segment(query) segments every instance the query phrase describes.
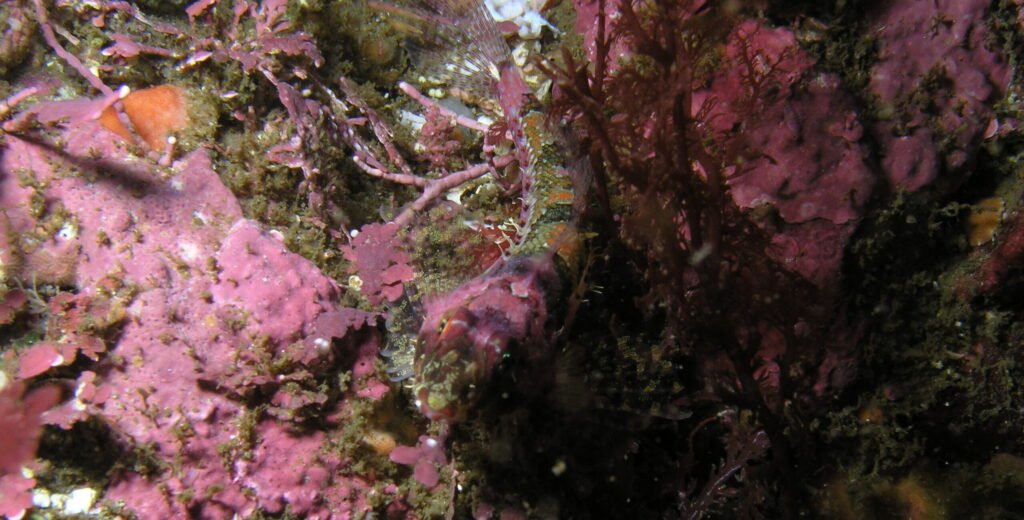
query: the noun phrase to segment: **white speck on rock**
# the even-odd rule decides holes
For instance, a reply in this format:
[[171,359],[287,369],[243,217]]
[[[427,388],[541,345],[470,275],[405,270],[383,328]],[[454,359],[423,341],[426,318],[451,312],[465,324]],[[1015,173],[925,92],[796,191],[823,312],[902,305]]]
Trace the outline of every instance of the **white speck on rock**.
[[72,221],[66,221],[61,227],[56,234],[57,238],[64,240],[75,240],[78,236],[78,228],[77,224]]
[[326,352],[330,345],[330,344],[325,338],[317,337],[313,341],[315,347],[321,352]]
[[63,513],[67,515],[79,515],[88,513],[95,503],[97,496],[97,491],[90,488],[79,488],[72,491],[68,496],[63,508]]
[[198,258],[199,254],[199,248],[196,244],[189,242],[182,242],[179,246],[180,251],[183,259],[187,262],[194,262]]
[[35,507],[42,508],[49,508],[52,502],[51,495],[49,491],[45,489],[34,489],[32,492],[32,502]]

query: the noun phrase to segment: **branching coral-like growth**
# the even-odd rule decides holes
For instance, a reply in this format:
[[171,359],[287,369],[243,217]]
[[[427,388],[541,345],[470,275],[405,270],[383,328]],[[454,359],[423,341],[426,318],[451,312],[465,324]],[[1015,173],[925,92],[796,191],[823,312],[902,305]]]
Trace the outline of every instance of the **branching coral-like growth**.
[[[744,141],[744,121],[737,121],[722,131],[716,121],[728,115],[718,108],[718,99],[700,90],[709,80],[726,43],[737,38],[742,46],[741,63],[746,94],[731,113],[749,113],[753,118],[761,106],[773,102],[771,83],[782,57],[768,63],[759,59],[727,13],[716,12],[697,2],[667,2],[639,13],[626,1],[618,6],[621,17],[605,40],[596,42],[598,56],[593,70],[566,55],[563,67],[548,66],[563,93],[562,108],[577,120],[595,157],[594,168],[605,192],[612,178],[622,185],[622,205],[613,209],[621,218],[620,232],[627,243],[648,256],[649,311],[657,305],[678,310],[676,327],[691,327],[688,317],[705,312],[723,316],[714,321],[745,322],[752,326],[758,317],[776,321],[791,318],[778,313],[782,298],[796,297],[807,286],[766,255],[770,236],[729,197],[730,181],[751,173],[759,160],[771,160]],[[613,43],[633,49],[631,61],[612,72],[608,51]]]
[[[762,49],[757,45],[757,24],[743,21],[719,4],[695,0],[615,3],[616,19],[611,23],[606,2],[600,1],[592,64],[579,62],[566,52],[561,65],[544,64],[561,93],[556,99],[560,113],[574,120],[591,155],[599,197],[614,218],[613,230],[639,257],[649,289],[641,300],[641,310],[652,319],[662,315],[668,321],[663,341],[688,353],[703,367],[700,377],[718,393],[714,400],[755,411],[772,442],[777,471],[786,473],[794,430],[786,434],[781,406],[794,389],[789,368],[799,361],[816,364],[813,338],[820,321],[813,284],[771,257],[772,228],[738,205],[730,191],[743,176],[758,175],[757,166],[773,163],[771,157],[750,144],[747,129],[779,100],[785,87],[790,50]],[[740,84],[725,95],[707,86],[723,77],[722,71],[732,71]],[[629,59],[613,61],[613,50]],[[764,362],[774,358],[779,367]]]
[[[484,149],[486,160],[453,172],[441,167],[441,176],[434,178],[416,174],[393,142],[394,131],[376,112],[362,101],[349,81],[342,77],[341,85],[348,101],[363,113],[377,140],[377,145],[371,145],[357,134],[351,124],[342,135],[354,151],[353,159],[356,165],[369,175],[399,184],[414,186],[421,190],[421,194],[391,221],[401,227],[405,227],[412,221],[413,217],[441,199],[448,192],[489,173],[499,178],[498,171],[514,161],[511,155],[495,155],[496,143],[505,137],[497,124],[488,127],[470,118],[458,115],[430,100],[410,85],[404,82],[399,85],[405,93],[424,106],[426,119],[420,131],[420,142],[430,145],[424,149],[421,159],[434,165],[445,162],[445,158],[438,153],[444,151],[435,147],[440,143],[450,143],[454,141],[450,136],[456,125],[487,134]],[[373,149],[378,145],[385,151],[386,159]]]

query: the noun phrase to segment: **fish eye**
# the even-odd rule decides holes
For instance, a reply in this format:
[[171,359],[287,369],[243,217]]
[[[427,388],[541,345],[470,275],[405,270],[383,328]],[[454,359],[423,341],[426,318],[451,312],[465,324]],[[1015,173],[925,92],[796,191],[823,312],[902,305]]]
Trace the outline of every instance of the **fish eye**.
[[442,333],[448,323],[448,319],[447,318],[443,318],[440,322],[437,332],[440,334]]

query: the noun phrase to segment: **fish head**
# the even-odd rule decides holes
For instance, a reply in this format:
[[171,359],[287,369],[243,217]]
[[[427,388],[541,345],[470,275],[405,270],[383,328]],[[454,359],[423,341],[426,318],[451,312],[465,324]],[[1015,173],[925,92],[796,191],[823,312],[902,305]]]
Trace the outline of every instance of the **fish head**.
[[419,337],[420,344],[414,364],[413,397],[418,408],[428,419],[452,422],[457,422],[465,419],[469,412],[483,397],[492,375],[506,353],[509,342],[501,327],[465,308],[457,308],[448,312],[436,327],[426,323]]

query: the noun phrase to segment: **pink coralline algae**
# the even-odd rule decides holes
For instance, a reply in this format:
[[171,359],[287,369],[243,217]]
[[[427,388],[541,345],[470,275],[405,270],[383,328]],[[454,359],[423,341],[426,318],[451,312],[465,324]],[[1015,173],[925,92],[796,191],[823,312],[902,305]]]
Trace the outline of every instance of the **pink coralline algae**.
[[[993,41],[984,17],[992,4],[989,0],[942,0],[933,2],[897,2],[881,4],[871,23],[877,28],[880,48],[879,62],[871,69],[869,90],[878,97],[880,121],[871,127],[882,147],[882,167],[892,186],[914,191],[931,183],[944,168],[959,172],[971,163],[977,149],[980,137],[993,116],[991,105],[1007,88],[1012,70],[998,52],[990,47]],[[946,146],[939,145],[942,140],[949,140]]]
[[[1013,70],[994,46],[1021,46],[1009,29],[1024,19],[1021,0],[841,2],[806,10],[780,2],[573,0],[578,38],[559,40],[572,29],[523,45],[508,35],[527,77],[554,85],[536,106],[557,133],[533,162],[520,125],[528,87],[504,73],[495,104],[458,80],[421,74],[394,28],[468,24],[477,3],[428,0],[409,10],[383,1],[338,13],[316,2],[199,0],[154,14],[127,2],[23,2],[0,9],[25,23],[0,37],[0,70],[15,71],[0,116],[0,324],[13,333],[0,363],[0,516],[31,514],[33,494],[65,492],[53,469],[78,471],[61,446],[99,429],[116,451],[96,482],[100,510],[147,518],[365,518],[638,516],[651,517],[813,516],[832,470],[865,467],[897,479],[903,439],[911,452],[931,443],[911,412],[896,406],[918,398],[891,380],[936,366],[927,350],[937,344],[945,380],[966,374],[994,389],[985,365],[1021,336],[1017,326],[960,350],[935,330],[918,339],[913,310],[946,305],[901,294],[873,300],[873,284],[893,286],[881,263],[894,263],[881,236],[921,219],[915,204],[961,208],[987,185],[966,183],[982,148],[1006,189],[1010,160],[993,150],[1019,152],[1019,100],[1007,95]],[[1005,196],[1009,213],[992,240],[966,253],[961,235],[939,236],[955,215],[928,222],[928,239],[967,259],[957,271],[896,273],[922,292],[942,290],[951,279],[966,319],[954,322],[957,337],[1019,318],[1019,309],[995,298],[1017,289],[1024,254],[1024,221],[1017,202]],[[553,253],[499,258],[521,209],[549,199],[521,197],[550,158],[573,181],[577,204],[558,216],[579,225],[580,266]],[[142,150],[128,95],[145,91],[148,71],[174,82],[190,118]],[[18,71],[55,66],[54,52],[64,73],[81,76],[60,89]],[[977,416],[985,402],[944,392],[945,416]],[[77,88],[98,91],[98,99],[40,101]],[[916,359],[896,367],[880,366],[901,347]],[[103,114],[126,125],[119,138],[98,120]],[[571,6],[564,3],[544,14],[562,25]],[[491,267],[476,275],[458,271],[472,258]],[[854,409],[881,403],[868,422]],[[854,14],[867,17],[848,27],[829,27]],[[536,194],[562,201],[570,190]]]
[[416,446],[397,446],[389,456],[390,460],[396,463],[414,467],[414,478],[427,488],[432,488],[438,484],[439,478],[437,467],[447,463],[443,444],[445,440],[421,435]]
[[[143,518],[178,517],[189,511],[211,519],[263,511],[279,513],[285,510],[310,518],[344,517],[366,511],[365,489],[369,481],[340,477],[341,459],[325,451],[326,433],[299,433],[295,426],[310,407],[344,418],[346,408],[315,391],[331,370],[342,370],[331,337],[340,337],[356,363],[372,366],[377,352],[374,335],[349,333],[375,318],[373,314],[352,310],[347,323],[324,318],[346,313],[336,302],[341,290],[309,262],[287,250],[278,238],[242,217],[238,203],[213,172],[207,152],[199,148],[173,166],[169,175],[159,173],[152,162],[127,156],[113,135],[91,122],[78,121],[60,133],[65,143],[59,152],[46,143],[8,135],[0,163],[0,198],[5,211],[3,235],[26,237],[12,247],[22,277],[48,283],[58,281],[78,287],[80,292],[66,301],[65,309],[87,308],[88,301],[125,297],[126,317],[107,357],[102,345],[68,350],[58,343],[44,341],[21,354],[19,377],[31,379],[64,362],[63,354],[80,352],[97,361],[75,381],[72,398],[43,419],[67,427],[91,413],[101,418],[126,442],[126,447],[151,446],[167,474],[145,476],[127,471],[115,477],[104,498],[122,502]],[[39,236],[41,223],[27,210],[33,196],[60,207],[69,223],[49,236]],[[252,416],[242,399],[264,399],[269,417]],[[354,382],[358,388],[378,388],[372,373],[363,370]],[[21,385],[4,389],[4,405],[34,407],[5,397]],[[21,460],[32,452],[27,444],[23,454],[4,451]],[[4,464],[5,487],[13,469]],[[33,181],[18,182],[29,171]]]
[[[743,171],[729,172],[728,194],[766,233],[771,241],[764,253],[818,288],[817,302],[827,309],[841,297],[840,274],[848,245],[879,186],[917,190],[934,181],[940,171],[963,172],[976,154],[981,136],[992,120],[992,104],[1005,92],[1011,69],[993,48],[985,20],[990,1],[971,2],[891,2],[872,11],[872,22],[878,29],[880,60],[870,71],[869,96],[876,96],[878,121],[864,127],[864,114],[837,74],[823,73],[789,28],[766,26],[762,21],[741,21],[732,29],[721,65],[705,87],[695,88],[691,100],[693,117],[710,122],[725,147],[733,134],[743,132],[742,145],[757,156],[742,159]],[[853,376],[860,325],[842,325],[842,317],[829,327],[830,346],[817,371],[814,393],[820,397],[841,389]],[[767,400],[777,391],[779,376],[774,360],[793,355],[778,334],[763,332],[757,371]],[[613,70],[619,57],[629,55],[629,42],[640,48],[652,44],[635,35],[636,42],[614,36],[624,23],[620,3],[604,2],[612,41],[604,51]],[[597,0],[577,2],[577,28],[582,31],[591,62],[599,53]],[[705,2],[686,2],[683,10],[699,11]],[[877,166],[872,158],[876,142],[882,159]],[[958,185],[961,176],[954,175],[944,189]]]
[[[846,246],[859,225],[878,182],[878,175],[869,163],[870,151],[863,138],[865,133],[853,97],[847,92],[838,76],[818,70],[815,58],[801,48],[791,29],[749,20],[737,23],[728,38],[723,65],[706,83],[692,92],[690,116],[709,123],[729,159],[737,162],[725,173],[731,198],[767,236],[768,243],[762,254],[816,288],[815,305],[804,308],[810,316],[836,305],[841,294],[840,276]],[[809,317],[794,328],[808,332],[812,327],[831,328],[828,350],[814,362],[818,368],[807,372],[801,384],[814,391],[806,396],[813,401],[836,391],[852,379],[856,364],[853,359],[860,328],[847,326],[840,317],[834,324],[816,323]],[[796,356],[793,335],[786,339],[768,323],[758,323],[760,343],[753,361],[764,399],[773,405],[782,402],[779,359]],[[742,131],[739,150],[729,141]],[[700,1],[687,5],[697,10]]]
[[[792,32],[783,28],[771,28],[749,21],[739,25],[727,51],[733,66],[716,77],[707,91],[695,93],[694,102],[698,107],[708,95],[720,100],[713,123],[722,132],[741,121],[745,123],[750,146],[764,154],[748,172],[730,181],[730,193],[739,206],[753,210],[773,208],[781,220],[772,235],[771,255],[821,288],[834,292],[845,244],[856,228],[875,183],[875,178],[866,161],[867,151],[861,141],[863,130],[852,100],[835,75],[814,71],[815,60],[799,47]],[[784,94],[779,102],[769,104],[752,120],[736,102],[748,94],[750,74],[761,74],[766,84],[777,84]],[[755,69],[747,69],[745,61],[757,62]]]
[[[814,70],[815,60],[798,45],[790,29],[768,27],[752,22],[743,22],[736,28],[737,35],[727,52],[735,66],[716,76],[707,92],[700,92],[694,97],[715,96],[722,101],[716,109],[722,116],[713,122],[723,132],[738,121],[745,123],[749,146],[764,153],[748,171],[729,181],[731,195],[738,205],[762,216],[758,224],[768,229],[771,241],[766,254],[819,289],[818,303],[826,307],[834,305],[841,291],[840,275],[846,247],[861,220],[878,179],[868,163],[869,151],[862,139],[864,132],[852,96],[846,92],[838,76]],[[841,318],[831,325],[829,346],[816,371],[808,374],[816,400],[842,389],[852,378],[856,369],[855,350],[862,329],[847,326]],[[756,373],[766,400],[774,404],[781,402],[778,360],[792,354],[792,348],[778,333],[764,333]],[[750,74],[761,74],[764,81],[776,84],[781,90],[780,101],[766,105],[755,119],[734,104],[751,87]],[[757,63],[752,70],[745,63]]]
[[21,354],[19,358],[19,369],[17,374],[18,378],[25,379],[41,374],[50,368],[62,364],[64,359],[59,349],[53,344],[46,342],[42,342],[37,344]]
[[402,295],[403,283],[412,280],[415,274],[409,263],[409,255],[401,249],[400,241],[396,235],[399,227],[393,224],[369,224],[363,227],[353,239],[351,244],[341,248],[345,258],[353,263],[352,272],[359,273],[360,292],[373,304],[378,304],[384,301],[394,302]]
[[[771,228],[772,244],[770,255],[830,294],[836,291],[844,247],[857,226],[877,181],[866,160],[870,153],[862,140],[864,131],[852,97],[844,89],[838,77],[815,69],[816,60],[799,46],[792,31],[783,27],[773,28],[751,20],[737,24],[726,48],[727,67],[715,74],[706,88],[693,91],[692,104],[695,115],[706,101],[714,108],[708,118],[716,131],[729,136],[735,125],[742,124],[750,148],[761,155],[745,172],[729,180],[730,192],[737,205],[768,217],[778,214],[780,226]],[[597,0],[577,2],[577,29],[584,33],[591,59],[595,52]],[[778,101],[752,108],[744,102],[752,96],[768,96],[768,89],[781,91]],[[612,57],[629,55],[619,40],[613,40],[609,53]],[[610,21],[615,19],[614,1],[606,3]],[[752,87],[766,89],[762,92],[749,92]],[[697,10],[703,2],[694,2],[692,8]]]
[[[96,362],[101,354],[106,351],[106,344],[102,338],[103,334],[120,322],[124,315],[121,298],[97,297],[84,293],[73,295],[64,291],[52,297],[47,304],[49,315],[46,333],[46,340],[41,341],[22,353],[19,359],[18,378],[25,379],[44,373],[52,367],[71,365],[78,359],[78,353]],[[101,290],[112,289],[111,285],[105,283],[98,286]]]
[[42,422],[39,417],[58,400],[59,394],[57,388],[50,386],[25,393],[25,384],[21,382],[12,382],[0,389],[0,431],[4,432],[3,442],[0,446],[0,516],[18,517],[32,504],[31,490],[34,485],[34,479],[22,475],[22,466],[30,465],[34,456]]
[[13,290],[8,292],[4,298],[0,300],[0,325],[5,325],[13,322],[18,311],[23,308],[28,301],[25,291],[17,290]]

